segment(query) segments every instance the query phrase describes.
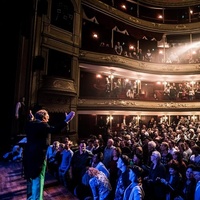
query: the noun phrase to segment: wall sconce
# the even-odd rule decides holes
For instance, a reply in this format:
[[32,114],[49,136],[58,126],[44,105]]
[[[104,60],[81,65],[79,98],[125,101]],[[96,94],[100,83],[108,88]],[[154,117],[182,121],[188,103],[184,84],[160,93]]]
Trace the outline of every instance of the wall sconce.
[[197,119],[197,116],[194,115],[190,118],[194,121]]
[[113,116],[111,115],[107,117],[107,126],[110,122],[110,129],[112,132],[112,126]]
[[93,32],[93,36],[92,34],[93,38],[97,39],[98,38],[98,34],[94,33]]

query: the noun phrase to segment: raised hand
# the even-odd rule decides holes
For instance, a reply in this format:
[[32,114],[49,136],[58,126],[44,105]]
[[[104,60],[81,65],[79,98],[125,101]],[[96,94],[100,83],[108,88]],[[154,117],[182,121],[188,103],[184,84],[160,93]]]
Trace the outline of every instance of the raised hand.
[[73,111],[69,112],[68,115],[66,112],[65,114],[66,118],[65,119],[66,124],[67,123],[71,121],[75,115],[75,112]]

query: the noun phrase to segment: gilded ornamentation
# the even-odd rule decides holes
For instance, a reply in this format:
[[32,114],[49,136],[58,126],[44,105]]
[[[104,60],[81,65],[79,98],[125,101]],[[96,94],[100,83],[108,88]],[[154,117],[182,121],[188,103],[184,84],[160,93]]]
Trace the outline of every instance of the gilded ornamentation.
[[176,29],[186,29],[187,28],[186,25],[182,25],[180,24],[176,26]]
[[168,108],[183,108],[188,107],[188,104],[186,103],[177,103],[172,102],[168,103],[162,103],[158,104],[159,107]]
[[129,101],[117,100],[110,100],[112,101],[109,100],[107,101],[106,101],[98,103],[96,104],[105,105],[120,106],[126,106],[135,105],[137,104],[133,101]]
[[115,62],[126,63],[125,59],[123,59],[117,56],[112,55],[110,56],[104,56],[100,58],[103,60],[105,60],[111,62]]
[[139,19],[134,17],[129,17],[129,20],[135,23],[141,23]]

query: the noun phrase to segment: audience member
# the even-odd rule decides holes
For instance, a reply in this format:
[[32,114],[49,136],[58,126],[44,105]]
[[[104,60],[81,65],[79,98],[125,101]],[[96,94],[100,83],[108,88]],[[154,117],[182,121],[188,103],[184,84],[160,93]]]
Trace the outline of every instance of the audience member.
[[128,167],[130,163],[130,160],[128,156],[126,155],[121,155],[118,160],[117,162],[117,166],[120,171],[119,170],[118,180],[117,178],[117,183],[116,187],[114,200],[122,200],[123,198],[123,197],[125,190],[131,182],[130,183],[129,176],[129,169]]
[[47,169],[49,173],[53,175],[55,171],[55,164],[56,160],[55,158],[56,154],[58,151],[60,142],[56,140],[56,141],[53,142],[53,144],[48,146],[46,155],[47,159]]
[[118,41],[114,48],[114,49],[116,53],[116,54],[121,55],[122,55],[123,49],[123,48],[120,42]]
[[93,155],[99,153],[99,152],[103,152],[104,148],[103,150],[103,146],[100,146],[100,142],[99,139],[95,139],[94,142],[94,148],[92,150]]
[[186,171],[187,165],[183,159],[183,157],[180,151],[175,151],[172,156],[173,156],[173,159],[177,161],[178,161],[179,167],[179,171],[182,176],[183,180],[185,180],[186,176]]
[[23,157],[23,147],[21,147],[18,145],[14,145],[12,149],[12,151],[10,151],[4,154],[3,157],[5,161],[22,161]]
[[173,200],[189,200],[194,199],[195,189],[196,185],[196,181],[193,174],[193,170],[195,166],[190,164],[190,165],[187,166],[186,174],[186,178],[183,183],[183,189],[180,194],[181,195],[177,197]]
[[93,155],[91,166],[92,167],[98,169],[98,170],[103,172],[107,177],[109,180],[110,178],[110,173],[109,171],[102,162],[103,160],[103,153],[101,152],[98,153]]
[[181,192],[183,188],[183,181],[182,176],[179,172],[179,165],[178,161],[172,159],[169,164],[168,171],[166,179],[165,178],[161,178],[160,181],[165,185],[166,191],[166,199],[169,200],[173,200],[177,197],[180,196]]
[[166,167],[166,170],[168,170],[168,164],[170,160],[172,160],[173,157],[172,156],[168,151],[169,149],[169,145],[168,143],[163,141],[160,146],[161,159],[161,163]]
[[70,178],[72,181],[71,186],[72,184],[72,189],[75,195],[76,196],[81,199],[85,197],[86,196],[88,192],[87,187],[85,187],[82,183],[82,177],[85,173],[87,169],[88,166],[90,166],[93,155],[92,152],[86,149],[86,142],[82,140],[82,141],[79,142],[79,149],[75,151],[71,160],[70,173]]
[[115,192],[117,183],[118,174],[119,170],[117,166],[117,162],[120,157],[122,154],[120,147],[116,147],[113,151],[113,153],[107,169],[109,170],[110,174],[110,181],[112,188],[111,195],[111,199],[114,199]]
[[124,193],[123,200],[143,200],[145,195],[145,193],[142,186],[142,179],[143,169],[138,166],[134,165],[129,167],[129,180],[131,181],[130,185],[126,188]]
[[110,197],[109,197],[111,190],[112,190],[111,185],[108,178],[107,177],[103,172],[98,170],[98,169],[91,167],[89,167],[88,172],[89,176],[91,176],[91,178],[89,182],[90,187],[92,192],[93,200],[110,200]]
[[200,167],[198,166],[196,166],[193,170],[194,177],[196,180],[196,185],[195,189],[194,200],[199,200],[200,198]]
[[108,165],[111,160],[113,154],[113,150],[117,147],[114,146],[114,140],[111,138],[110,137],[107,141],[107,144],[105,148],[104,149],[104,153],[103,151],[104,157],[103,162],[106,167],[107,169],[108,167]]
[[190,156],[189,163],[193,164],[200,167],[200,147],[198,146],[194,146],[190,149],[192,149],[192,155]]
[[62,153],[62,158],[61,162],[59,166],[59,179],[60,183],[64,185],[66,188],[70,188],[70,184],[69,184],[71,180],[70,179],[69,171],[72,157],[74,153],[71,149],[71,144],[73,143],[69,140],[68,139],[65,143],[65,148]]
[[150,200],[166,200],[165,194],[164,190],[165,192],[164,186],[157,180],[161,178],[166,178],[166,170],[165,166],[161,163],[161,155],[159,151],[156,150],[152,152],[151,159],[152,162],[150,168],[148,176],[144,177],[144,189],[146,196],[145,194],[145,199]]

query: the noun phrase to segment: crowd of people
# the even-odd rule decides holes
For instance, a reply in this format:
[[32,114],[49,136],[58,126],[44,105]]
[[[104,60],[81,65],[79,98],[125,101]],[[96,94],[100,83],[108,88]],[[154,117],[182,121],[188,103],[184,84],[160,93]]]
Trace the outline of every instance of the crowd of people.
[[165,56],[163,55],[163,51],[158,48],[146,49],[139,48],[134,46],[128,46],[128,47],[123,45],[123,42],[119,41],[117,41],[113,49],[112,49],[108,43],[102,42],[100,44],[100,49],[96,48],[101,52],[103,48],[108,53],[112,53],[114,48],[114,53],[121,56],[127,57],[132,59],[137,60],[148,62],[162,63],[183,64],[191,64],[200,63],[200,52],[198,48],[196,51],[191,51],[190,49],[183,52],[182,49],[185,46],[176,46],[178,47],[173,46],[165,49]]
[[126,127],[117,131],[109,131],[104,134],[92,135],[88,138],[81,139],[75,148],[67,136],[64,143],[58,141],[54,141],[52,146],[57,146],[55,154],[52,150],[52,156],[54,153],[54,168],[51,164],[51,156],[47,161],[47,170],[54,174],[63,185],[81,200],[97,199],[119,200],[131,199],[144,200],[200,200],[200,194],[200,121],[194,121],[180,119],[176,124],[167,124],[167,122],[163,122],[158,125],[155,121],[146,125],[135,126],[128,129]]

